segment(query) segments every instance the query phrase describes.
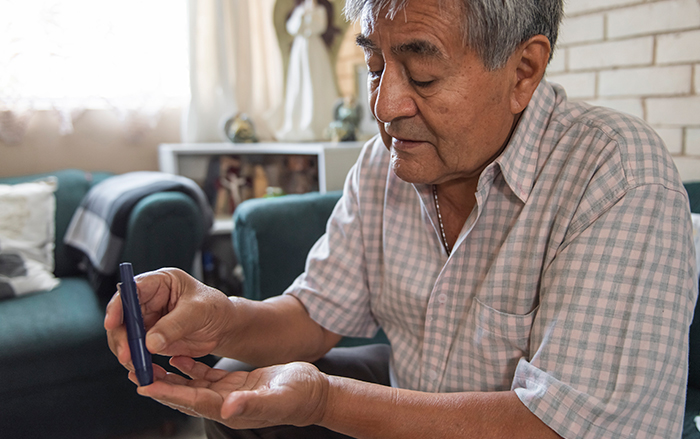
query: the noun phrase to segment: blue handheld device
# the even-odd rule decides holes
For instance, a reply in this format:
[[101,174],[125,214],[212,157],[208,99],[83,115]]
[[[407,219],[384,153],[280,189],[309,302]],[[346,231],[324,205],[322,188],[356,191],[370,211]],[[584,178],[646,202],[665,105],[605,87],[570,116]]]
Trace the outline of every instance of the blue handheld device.
[[124,321],[126,326],[129,346],[133,364],[138,381],[140,386],[145,386],[153,383],[153,371],[151,354],[147,349],[145,343],[145,337],[146,333],[132,267],[130,263],[120,263],[121,287],[120,286],[123,309]]

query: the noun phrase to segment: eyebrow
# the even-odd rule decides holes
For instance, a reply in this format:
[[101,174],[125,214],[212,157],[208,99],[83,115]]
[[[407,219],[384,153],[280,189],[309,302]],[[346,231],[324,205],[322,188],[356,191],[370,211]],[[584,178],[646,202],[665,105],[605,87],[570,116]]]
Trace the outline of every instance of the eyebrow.
[[378,48],[369,38],[362,34],[357,34],[356,37],[356,45],[365,50],[372,51],[378,51]]
[[[400,44],[391,48],[392,53],[399,54],[413,53],[422,56],[440,58],[445,58],[445,54],[435,45],[425,40],[414,40]],[[378,46],[369,38],[362,34],[358,34],[356,37],[356,44],[363,49],[368,51],[375,52],[379,50]]]

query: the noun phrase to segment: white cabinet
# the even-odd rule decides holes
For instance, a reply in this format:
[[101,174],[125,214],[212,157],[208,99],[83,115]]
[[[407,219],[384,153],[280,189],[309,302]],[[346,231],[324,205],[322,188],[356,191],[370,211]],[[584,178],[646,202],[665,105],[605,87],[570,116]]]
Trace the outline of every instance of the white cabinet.
[[[326,142],[292,143],[273,142],[275,143],[247,143],[243,144],[223,143],[202,143],[160,144],[159,149],[159,167],[161,171],[186,176],[200,184],[206,191],[207,177],[211,179],[212,169],[212,159],[226,158],[245,162],[258,163],[254,166],[262,168],[265,163],[290,161],[296,158],[308,158],[313,183],[298,187],[291,193],[317,190],[322,193],[342,189],[347,173],[356,160],[364,142],[342,142],[336,143]],[[231,231],[231,211],[218,211],[213,233],[226,233]],[[249,191],[242,199],[247,199],[253,196]],[[269,174],[264,180],[274,180]],[[241,201],[241,194],[237,194],[237,199]]]

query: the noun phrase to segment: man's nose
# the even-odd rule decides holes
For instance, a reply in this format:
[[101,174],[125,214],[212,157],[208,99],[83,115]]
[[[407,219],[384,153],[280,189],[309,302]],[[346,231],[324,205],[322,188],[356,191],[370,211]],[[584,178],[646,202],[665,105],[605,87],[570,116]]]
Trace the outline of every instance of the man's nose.
[[385,66],[379,84],[375,90],[374,115],[381,123],[388,123],[400,118],[411,117],[415,115],[417,110],[412,88],[409,83],[406,75],[400,68]]

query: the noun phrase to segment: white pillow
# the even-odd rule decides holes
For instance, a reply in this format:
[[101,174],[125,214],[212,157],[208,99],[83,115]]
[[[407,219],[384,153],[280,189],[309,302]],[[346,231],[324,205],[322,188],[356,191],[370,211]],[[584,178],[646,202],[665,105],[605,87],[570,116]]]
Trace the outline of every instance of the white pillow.
[[694,231],[693,235],[696,253],[696,275],[700,274],[700,214],[693,213],[691,214],[693,225],[693,231]]
[[0,185],[0,299],[12,297],[39,291],[51,290],[59,284],[59,280],[53,275],[55,238],[55,198],[54,193],[58,185],[56,177],[51,177],[44,180],[13,185]]

